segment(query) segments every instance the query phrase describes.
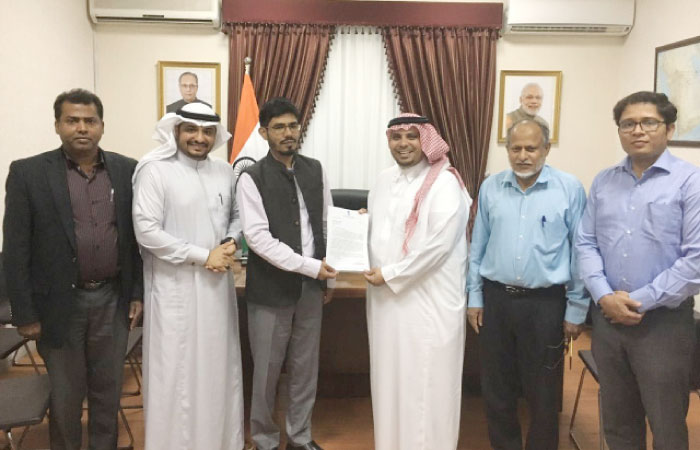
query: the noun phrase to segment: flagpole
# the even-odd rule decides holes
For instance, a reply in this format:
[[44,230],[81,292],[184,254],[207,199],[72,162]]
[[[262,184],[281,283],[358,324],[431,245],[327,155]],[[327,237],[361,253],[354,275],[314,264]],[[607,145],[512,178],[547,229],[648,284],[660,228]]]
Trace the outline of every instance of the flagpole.
[[248,56],[244,58],[245,74],[246,75],[250,75],[250,66],[252,62],[252,58],[251,58]]

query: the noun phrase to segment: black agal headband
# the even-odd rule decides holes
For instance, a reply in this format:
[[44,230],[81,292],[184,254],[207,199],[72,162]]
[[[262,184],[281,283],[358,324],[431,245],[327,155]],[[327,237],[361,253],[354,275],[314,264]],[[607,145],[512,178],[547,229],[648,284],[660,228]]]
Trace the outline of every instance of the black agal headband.
[[403,117],[398,117],[393,119],[388,122],[387,129],[397,125],[408,124],[420,124],[431,123],[427,117],[419,116],[405,116]]
[[184,118],[195,120],[198,120],[210,122],[220,122],[220,118],[217,114],[212,115],[190,112],[184,110],[181,108],[176,111],[176,114]]

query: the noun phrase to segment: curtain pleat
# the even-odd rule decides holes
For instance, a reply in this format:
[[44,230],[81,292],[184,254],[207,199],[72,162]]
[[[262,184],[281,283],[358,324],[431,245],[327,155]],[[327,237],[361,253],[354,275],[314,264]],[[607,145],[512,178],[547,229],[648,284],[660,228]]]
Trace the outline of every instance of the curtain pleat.
[[402,111],[428,116],[450,146],[450,159],[462,176],[470,195],[475,199],[484,176],[487,162],[495,91],[496,67],[496,44],[499,30],[432,27],[384,27],[383,34],[387,57]]
[[301,24],[224,24],[224,30],[230,37],[229,44],[230,48],[228,118],[228,128],[233,131],[236,122],[244,73],[244,57],[252,57],[250,74],[259,106],[271,98],[281,96],[289,98],[299,109],[302,117],[302,133],[304,133],[314,111],[316,98],[323,80],[329,48],[335,27],[331,25]]

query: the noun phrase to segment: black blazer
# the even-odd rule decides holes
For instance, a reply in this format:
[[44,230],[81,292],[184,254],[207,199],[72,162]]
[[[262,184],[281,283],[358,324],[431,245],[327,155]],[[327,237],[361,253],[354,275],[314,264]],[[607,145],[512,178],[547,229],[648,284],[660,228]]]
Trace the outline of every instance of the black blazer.
[[[12,323],[18,327],[39,321],[42,326],[41,340],[54,347],[60,347],[64,341],[66,319],[72,315],[75,304],[75,291],[79,276],[73,217],[67,181],[65,160],[61,150],[57,149],[11,163],[6,184],[5,215],[3,225],[3,249],[4,269],[12,313]],[[120,313],[127,314],[130,300],[143,298],[142,264],[134,234],[131,214],[132,196],[131,178],[136,164],[136,160],[111,152],[103,152],[105,165],[114,190],[118,236],[120,296]]]

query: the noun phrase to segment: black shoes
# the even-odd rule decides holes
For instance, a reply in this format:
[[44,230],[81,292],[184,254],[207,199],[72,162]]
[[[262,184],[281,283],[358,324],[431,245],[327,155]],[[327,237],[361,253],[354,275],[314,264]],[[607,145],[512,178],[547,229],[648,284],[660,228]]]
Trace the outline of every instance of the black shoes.
[[298,446],[294,446],[290,444],[287,445],[287,450],[324,450],[313,440],[308,443],[303,445]]

